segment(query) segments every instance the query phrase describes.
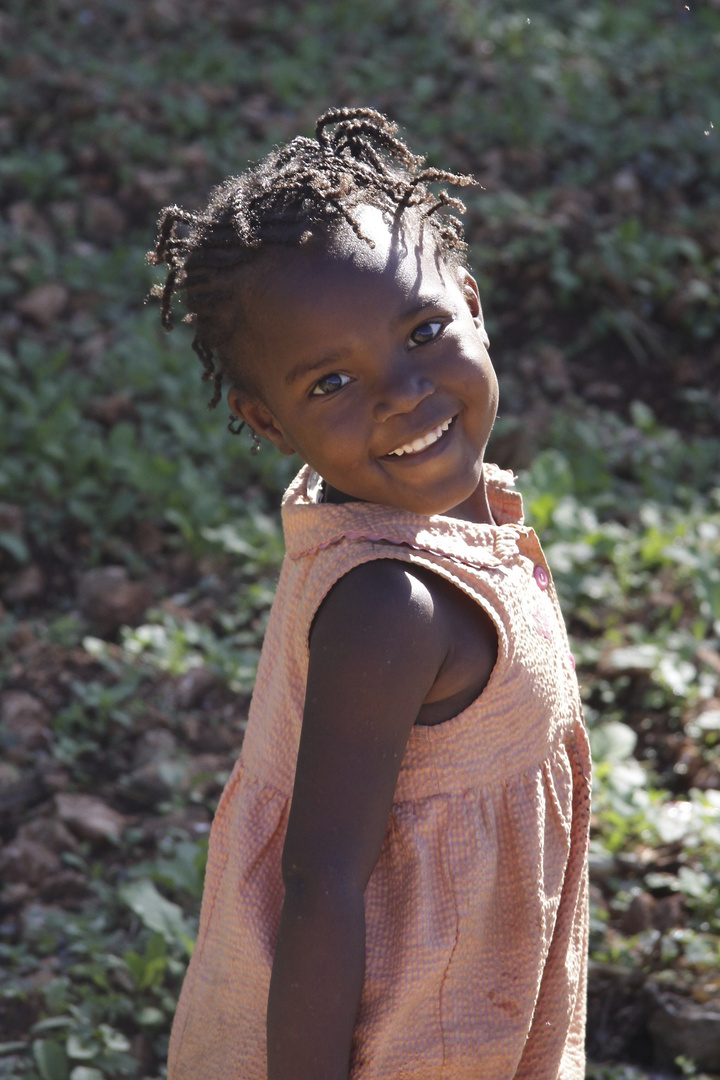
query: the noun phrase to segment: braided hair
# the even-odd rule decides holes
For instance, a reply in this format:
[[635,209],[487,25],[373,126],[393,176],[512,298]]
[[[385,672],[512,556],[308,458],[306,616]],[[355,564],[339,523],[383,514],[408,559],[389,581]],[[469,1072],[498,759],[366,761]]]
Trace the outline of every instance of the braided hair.
[[424,158],[414,156],[397,134],[397,125],[372,108],[330,109],[317,120],[314,139],[299,137],[270,153],[260,164],[240,176],[231,177],[213,190],[206,210],[194,214],[174,205],[165,208],[159,218],[156,247],[147,255],[151,265],[167,264],[166,284],[153,287],[153,294],[161,298],[161,320],[166,329],[172,328],[172,299],[175,292],[183,292],[188,313],[184,321],[196,323],[193,348],[203,365],[203,380],[214,383],[209,409],[219,403],[224,379],[242,384],[238,353],[231,348],[241,314],[240,298],[245,268],[273,246],[300,247],[317,234],[328,236],[344,221],[362,241],[374,245],[363,233],[352,211],[360,204],[371,204],[392,213],[396,221],[412,206],[429,222],[439,255],[453,265],[464,264],[465,244],[461,220],[444,210],[465,211],[463,204],[444,190],[433,196],[426,185],[437,182],[463,186],[475,183],[471,177],[424,166]]

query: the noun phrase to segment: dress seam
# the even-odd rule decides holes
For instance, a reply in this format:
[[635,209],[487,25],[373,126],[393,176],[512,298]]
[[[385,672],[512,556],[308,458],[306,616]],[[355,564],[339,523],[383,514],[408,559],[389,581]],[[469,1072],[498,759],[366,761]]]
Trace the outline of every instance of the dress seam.
[[[197,952],[196,964],[201,963],[202,956],[207,942],[208,934],[216,904],[229,859],[229,852],[226,850],[222,863],[222,867],[219,873],[206,920],[204,920],[204,927],[205,931],[201,942],[196,941],[193,951],[193,956]],[[174,1058],[179,1059],[182,1051],[190,1015],[190,1007],[186,1006],[182,1027],[178,1035],[177,1048]],[[233,786],[233,791],[240,779],[239,773],[236,782]],[[216,810],[215,821],[220,816]]]
[[236,780],[238,781],[242,772],[246,773],[249,779],[256,782],[266,788],[286,801],[289,801],[292,797],[292,793],[289,794],[270,782],[251,767],[243,757],[241,753],[236,766],[238,774]]
[[[453,799],[465,798],[469,794],[485,794],[500,787],[506,787],[538,770],[548,765],[563,751],[569,756],[572,740],[567,738],[574,733],[570,728],[564,730],[544,755],[534,762],[515,772],[484,783],[470,785],[454,790],[443,789],[437,769],[432,743],[426,732],[433,730],[431,725],[419,727],[415,730],[422,731],[430,751],[432,768],[436,786],[436,790],[426,795],[413,794],[407,798],[393,800],[392,807],[428,802],[436,798]],[[575,723],[582,723],[581,719]]]
[[[446,848],[443,852],[443,863],[453,904],[455,928],[455,937],[441,981],[438,994],[438,1005],[440,1034],[442,1051],[441,1076],[445,1075],[447,1055],[446,1046],[445,1027],[443,1013],[443,1000],[445,987],[449,973],[459,943],[459,911],[452,870],[450,863],[449,853]],[[439,787],[439,777],[437,773],[435,757],[430,743],[431,750],[431,758],[436,778],[436,782]]]

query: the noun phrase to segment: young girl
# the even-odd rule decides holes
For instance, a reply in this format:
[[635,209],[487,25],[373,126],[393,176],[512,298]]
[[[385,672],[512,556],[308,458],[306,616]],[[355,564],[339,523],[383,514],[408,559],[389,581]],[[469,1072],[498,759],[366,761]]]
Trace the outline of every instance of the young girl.
[[169,326],[172,293],[181,288],[196,329],[194,345],[219,398],[224,380],[233,414],[284,454],[297,453],[305,464],[282,500],[286,556],[265,640],[242,754],[222,796],[213,825],[198,940],[184,985],[171,1037],[168,1080],[579,1080],[583,1077],[587,910],[586,855],[589,818],[589,759],[572,657],[545,558],[533,531],[524,526],[511,475],[482,462],[497,408],[497,382],[490,362],[477,287],[465,265],[462,226],[445,208],[464,209],[457,200],[428,191],[428,182],[469,183],[469,178],[421,167],[386,118],[371,109],[341,109],[319,118],[315,140],[297,138],[247,173],[220,186],[201,215],[166,209],[153,261],[171,268],[163,294],[163,318]]

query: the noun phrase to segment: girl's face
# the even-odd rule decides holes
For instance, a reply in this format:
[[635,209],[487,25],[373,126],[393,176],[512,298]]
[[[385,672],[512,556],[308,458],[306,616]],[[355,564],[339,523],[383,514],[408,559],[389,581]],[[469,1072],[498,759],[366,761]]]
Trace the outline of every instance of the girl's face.
[[243,355],[251,358],[247,369],[255,392],[232,389],[227,396],[232,409],[285,454],[295,452],[323,477],[336,502],[344,497],[393,506],[420,514],[451,513],[476,521],[491,521],[482,479],[483,454],[497,412],[497,382],[487,351],[477,284],[466,270],[453,268],[441,262],[428,229],[393,237],[379,210],[367,206],[359,217],[361,229],[375,241],[374,249],[347,229],[330,248],[287,249],[270,262],[245,307]]

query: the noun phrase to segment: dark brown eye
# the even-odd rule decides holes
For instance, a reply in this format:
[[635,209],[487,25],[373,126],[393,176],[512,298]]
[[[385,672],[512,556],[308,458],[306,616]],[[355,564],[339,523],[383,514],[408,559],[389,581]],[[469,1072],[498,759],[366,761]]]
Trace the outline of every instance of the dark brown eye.
[[315,396],[331,394],[339,390],[352,381],[349,376],[342,374],[333,372],[325,376],[318,381],[313,388],[312,393]]
[[440,321],[433,320],[420,325],[411,333],[410,338],[413,345],[420,345],[425,344],[435,339],[442,331],[444,324]]

